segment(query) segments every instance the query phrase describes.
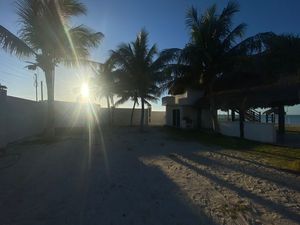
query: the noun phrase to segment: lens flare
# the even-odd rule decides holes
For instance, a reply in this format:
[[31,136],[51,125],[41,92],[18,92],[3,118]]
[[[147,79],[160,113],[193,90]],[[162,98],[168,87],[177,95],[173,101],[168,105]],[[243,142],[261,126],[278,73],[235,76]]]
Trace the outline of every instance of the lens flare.
[[90,92],[89,87],[87,83],[83,83],[81,86],[81,91],[80,89],[81,93],[81,96],[85,98],[88,98],[90,94]]

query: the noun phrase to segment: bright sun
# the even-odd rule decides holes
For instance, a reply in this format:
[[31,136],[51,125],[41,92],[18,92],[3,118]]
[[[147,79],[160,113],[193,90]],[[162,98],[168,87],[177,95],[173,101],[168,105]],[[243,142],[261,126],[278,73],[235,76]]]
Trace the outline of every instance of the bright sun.
[[87,83],[83,83],[81,86],[81,96],[85,98],[88,98],[90,94],[89,91],[89,87]]

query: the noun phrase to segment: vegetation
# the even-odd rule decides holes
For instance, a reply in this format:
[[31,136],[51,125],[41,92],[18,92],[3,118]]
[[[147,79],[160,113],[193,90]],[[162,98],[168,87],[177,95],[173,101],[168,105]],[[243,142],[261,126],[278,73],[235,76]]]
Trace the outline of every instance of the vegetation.
[[12,33],[4,27],[0,25],[0,46],[5,50],[19,57],[35,57],[35,61],[28,66],[29,69],[35,69],[38,67],[44,71],[46,80],[48,100],[48,114],[47,133],[51,138],[54,134],[54,91],[55,67],[62,62],[68,65],[77,65],[81,60],[86,58],[89,54],[88,49],[92,47],[96,47],[100,42],[103,37],[102,33],[95,33],[89,28],[83,25],[72,27],[69,24],[71,17],[87,13],[86,7],[76,0],[47,0],[43,1],[35,0],[19,0],[16,2],[17,12],[21,26],[17,36]]
[[[239,5],[234,1],[229,1],[227,5],[219,12],[215,3],[201,14],[193,6],[187,11],[185,23],[188,30],[190,39],[183,49],[174,48],[165,50],[159,54],[156,45],[149,46],[148,33],[143,29],[133,42],[121,44],[104,63],[96,63],[95,77],[92,81],[95,87],[96,96],[100,98],[105,97],[110,111],[113,106],[117,106],[129,100],[134,101],[131,116],[131,125],[136,105],[141,104],[141,130],[144,125],[144,112],[145,104],[150,106],[151,101],[156,101],[166,87],[173,93],[179,93],[191,89],[202,90],[209,101],[210,113],[214,130],[218,131],[217,107],[214,95],[216,91],[240,88],[281,81],[288,76],[299,76],[300,58],[300,38],[293,35],[276,35],[272,32],[260,33],[242,40],[246,29],[246,23],[241,23],[233,27],[233,18],[239,11]],[[32,69],[39,67],[44,71],[46,79],[48,96],[48,133],[50,137],[54,132],[54,87],[55,69],[58,64],[75,65],[88,61],[89,49],[98,46],[103,37],[103,33],[95,32],[83,25],[72,27],[70,23],[71,17],[87,13],[85,6],[77,0],[47,0],[43,1],[35,0],[17,0],[17,11],[21,26],[18,37],[2,26],[0,26],[0,46],[5,50],[22,58],[36,58],[27,68]],[[236,110],[244,111],[245,107],[242,100]],[[114,102],[114,96],[119,96],[118,100]]]
[[91,79],[90,83],[93,85],[92,90],[96,98],[106,98],[107,106],[110,112],[110,119],[111,125],[113,122],[113,114],[112,109],[115,105],[114,100],[114,96],[116,92],[117,87],[116,80],[117,76],[117,72],[115,69],[115,64],[112,58],[110,57],[103,63],[98,63],[92,62],[92,64],[97,66],[96,67],[95,69],[93,65],[95,77]]
[[235,151],[243,155],[243,159],[247,160],[251,160],[270,166],[280,169],[300,173],[300,149],[296,148],[283,147],[274,145],[261,143],[238,138],[228,137],[210,132],[189,130],[182,130],[171,128],[163,128],[164,131],[168,133],[170,137],[175,138],[181,140],[194,141],[198,141],[203,144],[210,146],[218,146],[222,148],[220,151],[230,152]]
[[204,90],[205,93],[209,95],[211,117],[213,124],[214,130],[218,131],[218,126],[216,110],[213,97],[213,89],[215,81],[219,77],[233,65],[233,60],[237,53],[236,49],[238,48],[235,44],[237,38],[241,38],[244,34],[246,26],[243,22],[232,29],[232,24],[233,16],[239,11],[239,7],[237,3],[230,1],[220,14],[217,14],[217,8],[216,4],[213,5],[205,11],[202,15],[198,15],[197,10],[192,6],[188,11],[186,17],[186,25],[190,33],[190,42],[182,49],[171,49],[166,51],[165,54],[173,54],[178,61],[174,69],[176,76],[173,82],[173,88],[180,89],[194,88]]
[[118,102],[123,102],[131,98],[134,100],[134,108],[139,98],[140,99],[141,105],[141,116],[140,129],[143,130],[144,122],[144,112],[145,104],[149,106],[151,101],[156,101],[161,93],[163,84],[168,77],[168,74],[166,69],[168,60],[165,56],[159,56],[156,44],[149,47],[148,40],[148,33],[143,29],[137,36],[135,41],[128,44],[124,43],[119,46],[118,49],[112,52],[112,56],[116,63],[118,69],[120,86],[121,100]]
[[[196,9],[192,7],[188,11],[186,17],[186,25],[190,33],[190,40],[183,49],[169,49],[164,51],[164,54],[171,55],[174,63],[171,67],[174,77],[170,85],[171,93],[181,93],[189,89],[193,89],[202,90],[209,101],[210,113],[214,131],[218,131],[217,107],[214,94],[218,91],[247,88],[263,84],[271,84],[278,81],[284,77],[299,74],[299,46],[300,38],[292,35],[276,35],[272,32],[260,33],[239,42],[236,41],[243,37],[247,25],[243,23],[233,27],[233,16],[239,11],[239,7],[236,2],[230,1],[220,14],[217,13],[217,5],[213,5],[200,15]],[[247,108],[242,101],[237,103],[238,107],[234,109],[244,112]]]

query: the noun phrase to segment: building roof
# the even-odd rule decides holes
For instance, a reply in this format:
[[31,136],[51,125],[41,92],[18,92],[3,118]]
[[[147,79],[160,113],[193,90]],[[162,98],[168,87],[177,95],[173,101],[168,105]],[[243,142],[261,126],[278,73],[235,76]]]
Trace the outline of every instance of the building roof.
[[[281,105],[292,106],[300,103],[300,78],[294,78],[292,79],[281,80],[275,83],[267,85],[263,85],[247,88],[237,89],[225,91],[219,91],[214,94],[214,98],[216,107],[223,110],[245,108],[264,108],[275,107]],[[196,104],[197,107],[209,107],[209,100],[208,95],[198,100]]]

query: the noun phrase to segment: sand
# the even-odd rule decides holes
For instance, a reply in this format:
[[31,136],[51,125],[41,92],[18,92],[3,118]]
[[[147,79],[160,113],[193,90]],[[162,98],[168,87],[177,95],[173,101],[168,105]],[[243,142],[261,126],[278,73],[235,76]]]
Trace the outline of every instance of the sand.
[[89,141],[87,136],[73,136],[51,144],[36,144],[32,143],[11,145],[7,150],[7,157],[0,157],[0,225],[80,225],[102,224],[107,225],[159,225],[240,224],[297,224],[300,219],[300,180],[299,176],[274,169],[244,158],[234,151],[205,146],[197,142],[179,141],[169,136],[160,129],[149,128],[145,133],[139,133],[137,128],[115,128],[104,132],[102,138],[97,137]]

